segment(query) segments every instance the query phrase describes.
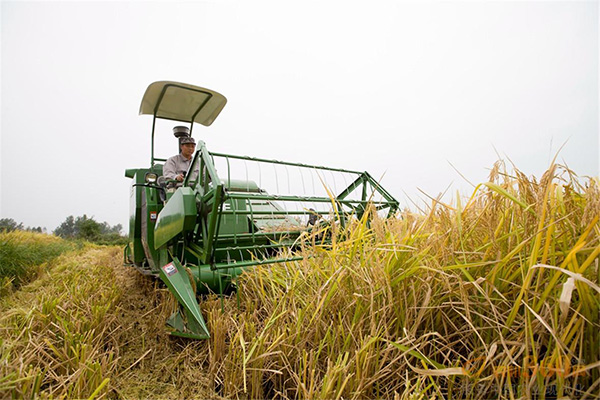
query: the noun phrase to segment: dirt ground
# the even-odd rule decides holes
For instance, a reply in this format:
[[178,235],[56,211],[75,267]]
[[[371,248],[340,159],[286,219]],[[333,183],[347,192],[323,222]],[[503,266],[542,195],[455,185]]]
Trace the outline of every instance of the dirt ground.
[[164,323],[174,309],[174,300],[166,289],[158,280],[141,274],[133,268],[122,266],[120,259],[113,264],[115,277],[123,291],[122,299],[116,312],[122,327],[116,338],[119,361],[119,369],[111,385],[113,393],[109,397],[129,398],[194,399],[217,399],[222,398],[214,391],[215,383],[209,371],[209,341],[200,341],[173,337],[168,334]]

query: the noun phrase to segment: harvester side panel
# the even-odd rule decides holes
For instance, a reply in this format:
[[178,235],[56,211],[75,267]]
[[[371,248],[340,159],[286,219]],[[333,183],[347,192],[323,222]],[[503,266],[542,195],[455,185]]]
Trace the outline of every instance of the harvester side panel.
[[176,237],[186,231],[190,231],[195,227],[197,214],[195,194],[189,187],[182,187],[177,189],[160,213],[156,222],[156,226],[153,230],[154,234],[154,248],[157,249],[163,246]]
[[144,252],[141,240],[141,188],[133,185],[136,183],[143,183],[143,174],[137,173],[133,176],[133,182],[130,193],[130,207],[129,230],[129,238],[131,245],[130,249],[131,251],[130,257],[132,262],[136,265],[141,265],[145,258]]
[[[129,238],[131,245],[131,262],[137,266],[142,266],[147,257],[146,251],[144,250],[143,239],[146,235],[147,229],[142,227],[143,219],[148,217],[148,210],[143,203],[142,195],[148,188],[145,184],[145,175],[149,172],[154,172],[161,173],[163,167],[157,164],[153,170],[149,169],[138,169],[133,172],[132,180],[133,180],[130,193],[130,207],[129,230]],[[154,217],[160,211],[160,207],[156,207],[152,210],[155,212]]]
[[162,209],[162,205],[158,193],[158,189],[150,187],[141,187],[141,205],[142,243],[147,261],[150,267],[151,273],[158,273],[158,255],[155,249],[155,235],[154,233],[157,217]]

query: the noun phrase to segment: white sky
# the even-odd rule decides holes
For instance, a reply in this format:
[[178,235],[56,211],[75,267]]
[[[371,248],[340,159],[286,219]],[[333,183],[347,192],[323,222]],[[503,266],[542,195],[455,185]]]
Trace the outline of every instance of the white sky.
[[[53,230],[69,215],[93,215],[97,221],[128,225],[130,180],[124,177],[124,169],[149,166],[151,116],[137,116],[144,89],[155,80],[174,80],[214,89],[228,98],[228,104],[212,127],[195,126],[194,137],[205,141],[209,150],[369,171],[405,206],[422,197],[417,188],[435,196],[451,185],[450,195],[471,194],[471,186],[451,167],[450,163],[473,183],[484,182],[498,154],[511,160],[526,174],[540,176],[560,146],[567,142],[558,158],[580,175],[599,176],[598,2],[359,2],[259,1],[147,2],[1,2],[1,108],[0,217]],[[160,127],[170,155],[176,151],[171,122]]]

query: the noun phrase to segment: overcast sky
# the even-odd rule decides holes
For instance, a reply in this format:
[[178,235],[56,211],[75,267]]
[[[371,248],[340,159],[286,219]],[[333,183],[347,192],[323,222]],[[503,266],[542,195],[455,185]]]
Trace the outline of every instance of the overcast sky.
[[[213,89],[228,97],[228,104],[212,127],[197,126],[193,136],[206,142],[209,150],[369,171],[405,206],[422,197],[418,188],[435,197],[450,185],[449,195],[470,195],[472,188],[453,168],[451,164],[472,183],[484,182],[497,157],[511,160],[522,172],[539,177],[562,144],[566,144],[558,157],[579,175],[599,176],[598,2],[340,2],[310,1],[96,2],[1,2],[1,108],[0,217],[53,230],[69,215],[93,215],[97,221],[126,226],[129,213],[129,179],[124,177],[124,169],[149,166],[151,117],[137,115],[145,88],[154,81],[173,80]],[[168,153],[174,153],[176,147],[169,122],[158,127]]]

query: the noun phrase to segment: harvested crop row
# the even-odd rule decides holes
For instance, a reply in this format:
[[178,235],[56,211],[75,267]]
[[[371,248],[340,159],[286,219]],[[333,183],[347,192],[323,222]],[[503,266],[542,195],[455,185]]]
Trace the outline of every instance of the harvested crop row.
[[0,329],[2,333],[0,352],[0,397],[32,398],[36,396],[78,398],[96,396],[104,391],[116,366],[118,346],[113,335],[119,328],[113,310],[122,293],[113,276],[118,248],[97,248],[91,246],[63,256],[56,260],[56,265],[38,279],[2,301],[1,306]]
[[[122,267],[122,249],[115,247],[103,247],[86,245],[83,249],[65,254],[54,261],[38,279],[3,299],[0,306],[0,398],[157,398],[205,398],[216,397],[207,378],[207,343],[173,338],[166,333],[163,324],[175,304],[169,293],[154,280],[140,275],[136,270]],[[53,240],[45,235],[38,235],[38,240]]]

